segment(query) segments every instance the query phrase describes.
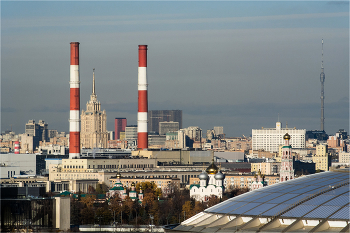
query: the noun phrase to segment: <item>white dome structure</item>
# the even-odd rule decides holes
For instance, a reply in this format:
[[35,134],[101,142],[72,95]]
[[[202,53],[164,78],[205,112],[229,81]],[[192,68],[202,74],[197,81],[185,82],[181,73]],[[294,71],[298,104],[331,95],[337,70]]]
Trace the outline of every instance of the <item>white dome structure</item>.
[[198,201],[203,201],[205,202],[209,200],[211,196],[215,196],[219,198],[221,198],[224,191],[223,181],[224,177],[224,175],[220,172],[218,172],[218,169],[216,165],[215,165],[213,161],[206,170],[207,171],[202,171],[202,173],[198,176],[200,180],[200,184],[192,184],[190,187],[190,196]]
[[223,173],[222,174],[220,170],[215,176],[214,176],[216,180],[224,180],[224,176],[225,177]]
[[208,174],[204,171],[198,176],[200,180],[207,180],[208,178]]

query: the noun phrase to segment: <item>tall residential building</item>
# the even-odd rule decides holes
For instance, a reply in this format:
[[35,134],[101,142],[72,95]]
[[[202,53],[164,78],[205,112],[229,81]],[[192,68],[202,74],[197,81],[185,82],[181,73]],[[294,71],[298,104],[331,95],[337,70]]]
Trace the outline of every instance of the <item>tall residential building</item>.
[[291,136],[290,145],[294,148],[305,148],[305,137],[306,131],[305,129],[287,128],[282,128],[281,122],[276,122],[276,128],[272,128],[252,129],[252,149],[255,150],[263,149],[266,151],[275,152],[279,152],[279,146],[284,144],[283,141],[283,136],[287,133]]
[[126,126],[125,129],[125,140],[137,140],[137,125],[128,125],[130,126]]
[[115,138],[114,138],[115,140],[120,139],[121,139],[120,134],[121,132],[125,132],[125,128],[127,124],[127,119],[125,118],[115,118]]
[[169,132],[174,131],[178,131],[179,129],[179,122],[175,122],[169,121],[171,122],[159,122],[159,135],[164,135]]
[[101,111],[100,109],[101,105],[97,99],[97,95],[95,93],[95,73],[93,68],[93,76],[92,93],[90,96],[90,101],[87,102],[86,107],[86,111],[82,110],[81,119],[81,137],[80,135],[81,143],[81,148],[107,148],[107,143],[109,138],[109,134],[107,130],[107,118],[105,110]]
[[214,126],[214,129],[215,135],[222,135],[223,133],[223,126]]
[[324,144],[320,144],[316,146],[316,154],[312,156],[313,161],[316,165],[316,170],[327,171],[328,171],[330,166],[331,166],[331,162],[330,157],[328,153],[328,145]]
[[159,133],[159,123],[162,122],[171,122],[169,121],[177,122],[179,123],[179,127],[181,130],[182,126],[182,110],[152,110],[148,112],[148,131],[151,132]]
[[130,125],[125,127],[125,140],[126,140],[128,144],[128,148],[132,148],[136,146],[137,146],[138,133],[137,130],[137,125]]
[[48,124],[44,122],[46,121],[40,120],[39,119],[39,123],[38,123],[41,136],[40,141],[46,142],[50,141],[48,131]]
[[36,123],[35,120],[29,120],[27,124],[26,122],[25,129],[25,134],[30,137],[33,137],[33,144],[32,149],[35,150],[39,145],[39,141],[45,142],[49,142],[48,128],[48,124],[43,121],[44,120],[39,120],[39,123]]
[[201,143],[202,141],[202,129],[196,126],[192,126],[184,129],[180,129],[178,132],[178,142],[179,148],[184,148],[188,147],[191,148],[193,147],[193,143],[196,142]]

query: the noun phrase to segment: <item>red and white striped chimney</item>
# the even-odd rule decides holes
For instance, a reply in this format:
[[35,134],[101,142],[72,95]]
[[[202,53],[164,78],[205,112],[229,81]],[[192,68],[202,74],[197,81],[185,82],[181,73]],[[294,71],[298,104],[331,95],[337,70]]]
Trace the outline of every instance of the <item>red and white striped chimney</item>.
[[20,152],[20,148],[19,141],[15,141],[14,144],[14,152],[15,154],[19,154]]
[[69,125],[70,133],[69,142],[69,158],[76,158],[74,157],[80,158],[80,87],[79,64],[79,42],[71,42],[70,45],[70,112]]
[[138,135],[138,149],[144,150],[143,149],[148,149],[148,141],[147,120],[148,108],[147,79],[147,45],[139,45],[138,47],[139,56],[138,79],[138,119],[137,123],[138,127],[137,129]]

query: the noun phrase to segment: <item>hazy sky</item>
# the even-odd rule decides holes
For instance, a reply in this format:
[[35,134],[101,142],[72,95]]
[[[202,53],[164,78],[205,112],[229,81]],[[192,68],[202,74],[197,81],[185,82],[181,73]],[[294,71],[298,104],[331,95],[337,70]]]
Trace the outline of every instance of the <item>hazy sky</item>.
[[71,1],[57,2],[33,2],[1,1],[1,130],[13,129],[17,133],[24,133],[25,124],[31,119],[47,121],[50,129],[69,132],[69,88],[70,42],[80,42],[81,109],[85,109],[91,93],[93,68],[95,68],[97,98],[107,113],[107,130],[114,130],[114,117],[126,117],[129,124],[137,124],[137,84],[138,44],[148,44],[148,88],[149,110],[183,109],[183,127],[198,126],[205,132],[215,126],[223,126],[227,136],[251,135],[251,129],[274,127],[279,115],[283,128],[288,121],[288,126],[307,130],[320,129],[320,98],[321,40],[324,40],[325,104],[325,129],[328,134],[333,134],[342,127],[349,132],[349,2],[301,1],[241,2],[237,1],[217,2],[126,2],[122,1],[94,2]]

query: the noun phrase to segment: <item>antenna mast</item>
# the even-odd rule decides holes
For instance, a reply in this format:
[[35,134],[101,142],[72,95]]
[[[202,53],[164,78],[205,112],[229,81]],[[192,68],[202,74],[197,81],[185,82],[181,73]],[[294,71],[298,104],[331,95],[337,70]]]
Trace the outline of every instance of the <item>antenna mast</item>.
[[323,38],[322,40],[322,54],[321,71],[320,77],[321,87],[321,131],[324,131],[324,118],[325,120],[324,115],[324,85],[325,77],[323,63]]

